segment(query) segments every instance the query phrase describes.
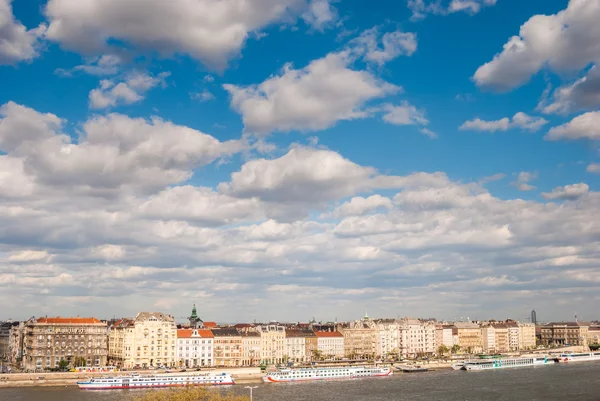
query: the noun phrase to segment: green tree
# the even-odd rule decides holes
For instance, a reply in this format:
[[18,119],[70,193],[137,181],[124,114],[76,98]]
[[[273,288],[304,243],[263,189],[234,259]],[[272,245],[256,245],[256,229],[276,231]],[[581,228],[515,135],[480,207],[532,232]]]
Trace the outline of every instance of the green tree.
[[177,389],[172,389],[165,391],[150,391],[138,396],[133,399],[135,401],[248,401],[250,397],[244,396],[237,396],[230,392],[223,393],[214,389],[201,388],[195,387],[187,387],[189,388]]
[[82,356],[77,356],[73,359],[72,364],[75,367],[85,367],[86,365],[86,359]]
[[438,354],[442,356],[446,353],[450,351],[450,350],[447,346],[442,344],[438,348]]
[[315,360],[319,361],[323,359],[323,355],[321,350],[315,349],[317,350],[313,350],[313,356]]
[[68,361],[64,360],[66,359],[61,359],[59,362],[58,366],[61,371],[63,371],[67,369],[69,365]]
[[460,346],[457,344],[456,344],[452,346],[451,351],[453,353],[458,353],[460,350]]

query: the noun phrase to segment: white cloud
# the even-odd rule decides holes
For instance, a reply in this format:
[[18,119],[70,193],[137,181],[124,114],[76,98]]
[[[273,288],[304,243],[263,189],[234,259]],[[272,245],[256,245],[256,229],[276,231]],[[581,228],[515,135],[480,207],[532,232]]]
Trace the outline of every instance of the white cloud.
[[587,166],[586,170],[587,172],[594,173],[600,173],[600,163],[591,163]]
[[248,132],[263,135],[276,131],[284,132],[293,130],[308,131],[322,130],[332,126],[338,121],[363,118],[369,115],[363,108],[364,104],[370,100],[398,92],[400,88],[377,78],[367,71],[359,71],[348,68],[352,61],[348,52],[329,54],[323,58],[313,61],[303,69],[293,69],[291,65],[286,65],[280,75],[272,77],[257,85],[244,87],[228,84],[223,86],[231,94],[231,106],[242,115],[245,127]]
[[302,14],[302,17],[306,23],[316,30],[321,31],[335,23],[338,19],[338,13],[336,8],[332,6],[332,0],[310,0],[308,4],[308,10]]
[[367,62],[373,62],[381,66],[382,65],[402,55],[411,56],[417,49],[417,39],[416,34],[399,30],[384,33],[383,36],[380,32],[380,27],[376,27],[363,31],[359,37],[350,41],[350,45],[355,52],[362,55]]
[[215,99],[215,97],[211,92],[207,90],[202,90],[204,91],[193,93],[191,94],[191,98],[194,99],[204,102],[209,101]]
[[138,102],[144,99],[145,93],[152,88],[159,85],[166,86],[165,78],[171,74],[167,72],[160,73],[155,77],[151,75],[139,72],[132,72],[126,76],[123,82],[116,83],[111,80],[101,80],[99,88],[90,91],[89,96],[90,108],[95,109],[100,109],[112,107],[123,104],[130,104]]
[[505,45],[502,52],[495,55],[493,60],[479,67],[473,77],[477,85],[501,91],[509,90],[519,86],[528,81],[530,77],[545,67],[557,72],[570,71],[578,71],[592,63],[600,63],[600,43],[597,39],[600,35],[600,25],[596,24],[600,17],[600,3],[596,1],[584,0],[570,0],[566,9],[552,15],[536,15],[530,18],[520,29],[519,36],[512,36]]
[[303,13],[308,23],[320,29],[327,23],[334,20],[334,10],[323,0],[307,2],[306,0],[220,0],[180,0],[148,2],[144,0],[135,0],[124,2],[120,0],[49,0],[44,12],[50,23],[47,34],[48,38],[58,42],[66,48],[87,54],[105,52],[111,48],[110,41],[114,39],[123,43],[129,48],[144,51],[156,51],[163,55],[188,54],[213,69],[222,70],[227,66],[228,61],[238,55],[250,34],[277,22],[291,21]]
[[588,193],[589,191],[589,186],[584,183],[577,183],[579,184],[568,185],[561,187],[554,188],[551,193],[542,193],[543,197],[548,200],[575,200]]
[[61,129],[63,122],[60,118],[53,114],[49,113],[42,114],[32,109],[22,106],[11,101],[0,106],[0,146],[0,150],[7,152],[19,152],[20,147],[24,153],[26,148],[32,146],[37,142],[42,141],[57,136]]
[[468,130],[492,132],[499,131],[506,131],[512,128],[518,128],[534,132],[538,130],[549,122],[543,118],[530,116],[522,112],[518,112],[510,120],[507,116],[499,120],[487,121],[476,118],[477,119],[467,121],[458,128],[461,130]]
[[584,77],[574,82],[573,84],[557,88],[553,93],[552,98],[552,102],[548,104],[545,100],[539,103],[538,109],[547,114],[553,113],[564,114],[582,110],[596,109],[600,107],[600,70],[594,65],[587,73]]
[[393,203],[389,198],[376,194],[367,198],[361,197],[355,197],[337,207],[330,213],[324,214],[323,217],[331,217],[338,218],[350,216],[357,216],[365,214],[367,212],[375,210],[380,208],[391,209],[393,208]]
[[84,64],[76,66],[70,69],[65,69],[59,68],[54,72],[65,77],[70,77],[75,72],[81,71],[87,74],[96,76],[115,75],[119,72],[122,61],[119,56],[112,54],[106,54],[101,56],[88,59]]
[[17,263],[21,262],[44,261],[48,261],[51,259],[51,255],[47,251],[27,250],[20,251],[14,252],[7,258],[9,262]]
[[427,14],[446,15],[458,12],[466,12],[472,15],[476,14],[481,11],[482,8],[495,5],[498,0],[415,0],[408,0],[407,4],[409,9],[413,12],[411,20],[420,20],[426,17]]
[[558,140],[563,139],[567,140],[586,139],[596,140],[600,138],[600,111],[585,113],[574,118],[568,123],[555,127],[551,128],[546,135],[544,139],[551,140]]
[[536,189],[536,187],[528,183],[531,181],[538,178],[538,172],[520,172],[518,175],[517,180],[510,184],[514,186],[518,189],[522,191],[531,191]]
[[28,30],[20,21],[15,20],[12,9],[11,0],[0,0],[0,65],[5,64],[15,64],[22,61],[29,61],[35,58],[39,55],[40,40],[43,39],[46,29],[46,24],[41,24],[36,28]]
[[390,104],[382,105],[382,109],[385,113],[382,118],[386,122],[396,125],[427,125],[429,121],[426,118],[423,112],[419,110],[408,102],[404,101],[401,105],[397,106]]

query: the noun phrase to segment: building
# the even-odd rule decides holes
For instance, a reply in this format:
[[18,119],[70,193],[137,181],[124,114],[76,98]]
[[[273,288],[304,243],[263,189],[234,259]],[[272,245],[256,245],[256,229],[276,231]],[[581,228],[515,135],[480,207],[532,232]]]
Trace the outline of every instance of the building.
[[58,367],[61,360],[65,360],[72,366],[79,364],[90,366],[105,366],[107,362],[107,324],[95,318],[68,318],[57,317],[33,319],[26,322],[24,329],[23,354],[23,364],[24,369],[39,370]]
[[261,339],[260,334],[254,331],[239,331],[242,339],[242,355],[241,366],[253,366],[257,365],[260,361],[261,357]]
[[438,348],[442,345],[446,347],[448,350],[452,350],[453,345],[455,345],[453,333],[453,326],[449,324],[436,324],[435,327],[436,332],[435,333],[435,341]]
[[535,349],[537,344],[536,343],[536,332],[534,323],[518,323],[519,331],[519,350],[528,350]]
[[143,368],[163,366],[173,367],[177,365],[176,345],[177,339],[177,328],[173,316],[159,312],[141,312],[133,319],[124,319],[117,321],[109,330],[109,351],[110,359],[118,366],[129,369],[134,368]]
[[10,333],[13,326],[20,324],[17,322],[13,322],[9,320],[5,322],[0,322],[0,360],[8,360],[10,356]]
[[239,331],[234,328],[216,328],[210,330],[214,337],[213,353],[215,366],[222,366],[226,367],[237,366],[241,366],[243,353],[242,344],[242,337]]
[[506,324],[508,333],[509,347],[509,351],[518,351],[520,342],[520,329],[518,325],[515,321],[507,321]]
[[535,310],[532,310],[531,313],[531,323],[535,326],[537,323],[537,315]]
[[210,366],[214,365],[213,351],[214,335],[209,329],[199,329],[193,328],[191,329],[181,329],[177,330],[177,363],[179,367],[193,368]]
[[194,328],[196,329],[200,328],[204,328],[203,321],[198,317],[197,312],[196,306],[197,305],[193,304],[192,312],[190,317],[188,319],[190,328]]
[[9,335],[9,354],[8,359],[12,364],[16,365],[20,365],[22,360],[23,352],[24,328],[25,327],[24,322],[20,322],[17,324],[12,326]]
[[503,323],[495,323],[492,325],[494,328],[495,341],[494,352],[497,353],[504,353],[509,352],[510,348],[509,330],[507,325]]
[[497,352],[496,345],[496,337],[495,332],[496,330],[494,326],[490,324],[481,327],[482,335],[482,344],[483,352],[486,353],[493,354]]
[[344,356],[344,336],[340,332],[334,331],[315,331],[314,333],[317,338],[317,348],[320,354],[326,359],[342,359]]
[[436,338],[436,324],[432,321],[422,321],[418,319],[410,318],[404,318],[400,320],[399,329],[399,342],[400,354],[404,357],[413,357],[429,355],[437,353]]
[[296,329],[285,329],[285,357],[288,361],[293,362],[304,362],[307,360],[306,349],[306,337],[302,330]]
[[283,362],[285,349],[285,327],[276,323],[271,324],[257,325],[255,330],[261,335],[261,362],[267,364],[275,364]]
[[595,344],[600,344],[600,325],[590,325],[588,329],[588,335],[587,339],[588,345]]
[[377,356],[387,359],[390,356],[398,356],[400,349],[399,322],[395,319],[377,319],[375,322],[377,328],[376,347],[376,352]]
[[[479,324],[470,322],[454,322],[453,335],[457,335],[457,344],[463,352],[474,353],[479,353],[483,352],[483,348],[482,333]],[[496,348],[498,343],[498,331],[496,326]]]
[[377,338],[378,330],[375,323],[367,315],[362,319],[345,323],[338,324],[338,331],[344,336],[344,356],[352,359],[366,359],[375,357],[377,350]]
[[[319,359],[318,342],[318,338],[312,329],[304,329],[300,331],[304,337],[305,349],[306,361],[309,362]],[[325,356],[321,355],[320,357],[321,359]]]
[[589,324],[575,321],[576,322],[552,322],[545,325],[540,328],[540,340],[542,345],[547,346],[556,346],[573,345],[578,346],[580,345],[587,346]]

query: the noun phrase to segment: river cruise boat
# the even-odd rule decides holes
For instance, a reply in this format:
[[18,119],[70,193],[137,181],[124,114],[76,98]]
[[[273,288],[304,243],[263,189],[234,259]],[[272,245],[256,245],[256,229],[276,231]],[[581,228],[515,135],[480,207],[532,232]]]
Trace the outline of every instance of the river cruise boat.
[[600,352],[594,353],[591,352],[587,353],[563,353],[557,358],[559,363],[565,362],[569,363],[580,362],[585,362],[589,361],[600,360]]
[[266,383],[294,382],[329,380],[334,380],[353,379],[375,377],[383,377],[392,376],[394,371],[389,367],[344,366],[346,367],[328,367],[316,368],[294,369],[282,369],[278,371],[268,373],[262,380]]
[[88,381],[80,382],[76,382],[80,389],[87,390],[133,389],[195,386],[234,385],[234,380],[230,374],[226,373],[214,374],[201,374],[185,376],[179,375],[160,375],[142,376],[138,375],[111,377],[103,377],[93,378]]
[[464,370],[471,371],[489,370],[511,368],[526,367],[550,364],[555,362],[553,360],[549,360],[546,356],[542,357],[509,358],[475,361],[468,361],[464,363]]

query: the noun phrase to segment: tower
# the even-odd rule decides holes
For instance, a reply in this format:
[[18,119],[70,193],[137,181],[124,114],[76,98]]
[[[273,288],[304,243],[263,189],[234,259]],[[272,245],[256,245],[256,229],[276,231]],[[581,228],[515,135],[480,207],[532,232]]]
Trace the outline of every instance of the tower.
[[192,328],[201,328],[203,325],[203,321],[198,317],[195,302],[193,305],[191,316],[187,319],[189,319],[189,323]]
[[531,312],[531,323],[536,324],[537,324],[537,319],[536,312],[537,311],[533,310]]

